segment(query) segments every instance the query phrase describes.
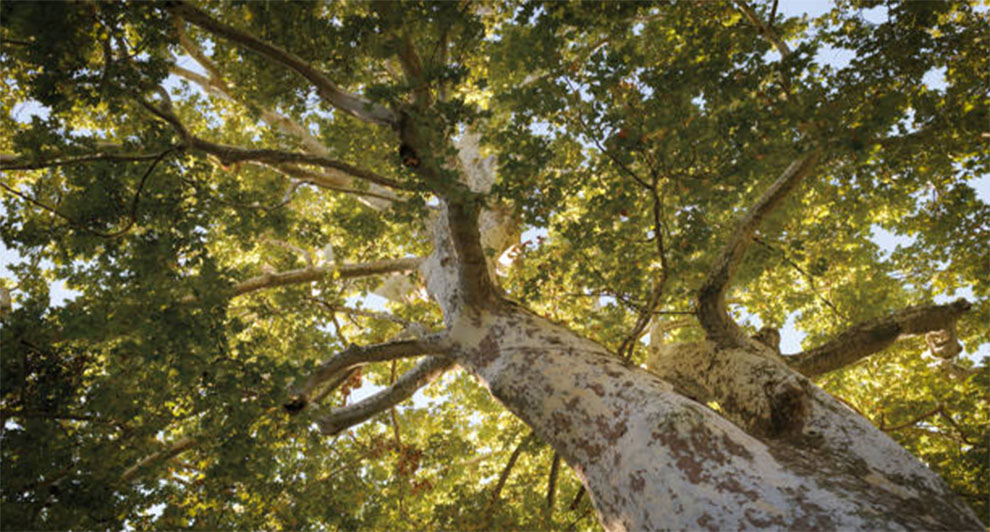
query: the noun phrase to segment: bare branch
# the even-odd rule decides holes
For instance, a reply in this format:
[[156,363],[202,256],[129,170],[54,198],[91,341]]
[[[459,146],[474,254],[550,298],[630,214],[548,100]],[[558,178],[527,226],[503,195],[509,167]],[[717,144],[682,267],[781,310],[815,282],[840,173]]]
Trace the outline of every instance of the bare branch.
[[546,513],[548,520],[552,515],[555,503],[558,473],[561,459],[558,453],[554,451],[553,455],[548,479],[546,501]]
[[233,289],[234,295],[237,296],[262,289],[316,281],[332,274],[335,268],[341,278],[356,278],[387,273],[407,271],[417,268],[421,262],[422,258],[414,257],[412,258],[392,259],[362,263],[333,265],[328,265],[311,268],[305,268],[263,275],[245,280],[235,285]]
[[432,381],[455,364],[451,359],[435,356],[430,356],[424,358],[418,365],[398,378],[396,382],[384,390],[364,400],[342,408],[333,410],[318,419],[318,423],[322,432],[329,435],[337,434],[346,429],[369,419],[375,415],[411,397],[416,391]]
[[427,354],[439,354],[448,352],[452,346],[447,339],[446,334],[433,334],[420,339],[395,341],[367,346],[359,346],[352,344],[326,361],[322,363],[312,375],[307,378],[294,394],[293,404],[298,405],[291,410],[297,411],[305,405],[307,397],[320,384],[347,370],[370,363],[387,361]]
[[371,198],[378,201],[371,205],[376,208],[386,206],[390,202],[402,201],[402,198],[386,188],[373,185],[367,190],[353,188],[352,179],[342,171],[331,169],[320,172],[315,171],[291,164],[283,164],[281,165],[264,165],[267,167],[289,176],[328,190],[332,190],[361,197]]
[[934,331],[952,330],[960,316],[971,308],[971,304],[963,298],[952,303],[943,305],[926,305],[909,307],[882,317],[857,324],[821,346],[786,358],[792,368],[808,377],[812,377],[842,368],[889,346],[898,339]]
[[414,190],[412,186],[400,183],[382,175],[340,161],[317,155],[271,149],[249,149],[215,143],[196,137],[189,136],[190,147],[213,155],[226,165],[242,162],[258,162],[275,165],[287,163],[305,164],[323,167],[342,172],[350,176],[383,186],[401,190]]
[[200,443],[192,438],[188,437],[176,441],[165,449],[147,456],[125,470],[120,479],[121,483],[127,483],[134,479],[142,469],[151,464],[158,461],[164,461],[173,458],[198,445]]
[[513,451],[508,461],[500,474],[498,482],[492,492],[489,502],[486,514],[491,517],[493,509],[499,498],[502,490],[513,468],[519,457],[525,448],[535,437],[535,433],[531,432],[519,442]]
[[31,170],[100,161],[119,162],[130,162],[153,161],[162,157],[162,152],[146,153],[102,152],[74,156],[67,156],[50,159],[39,160],[10,154],[0,154],[0,170]]
[[115,231],[107,232],[92,228],[87,225],[36,199],[20,192],[2,183],[0,185],[4,190],[65,220],[72,226],[83,231],[105,238],[116,238],[129,232],[137,222],[139,201],[144,188],[150,176],[159,163],[170,153],[178,149],[177,147],[170,147],[157,154],[140,179],[136,190],[133,196],[128,214],[128,220],[123,227]]
[[347,92],[340,88],[322,73],[298,56],[210,17],[207,13],[185,2],[174,2],[170,10],[185,21],[193,24],[213,34],[226,38],[289,68],[313,84],[321,98],[329,104],[340,110],[365,121],[392,127],[395,122],[395,116],[389,109]]
[[706,332],[708,339],[722,345],[743,345],[744,339],[743,333],[727,312],[725,296],[729,284],[746,248],[751,241],[755,230],[761,222],[812,169],[822,151],[816,148],[792,162],[774,183],[739,221],[735,230],[715,261],[706,280],[697,294],[697,313],[699,321]]

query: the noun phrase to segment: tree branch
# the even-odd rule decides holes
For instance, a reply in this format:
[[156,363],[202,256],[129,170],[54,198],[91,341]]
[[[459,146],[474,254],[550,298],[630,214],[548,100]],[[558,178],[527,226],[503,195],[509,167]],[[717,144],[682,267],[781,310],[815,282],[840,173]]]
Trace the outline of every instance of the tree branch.
[[754,236],[754,241],[772,251],[779,253],[785,262],[805,277],[806,280],[813,295],[829,308],[836,316],[845,321],[849,321],[849,318],[838,310],[832,302],[818,292],[813,276],[788,256],[785,250],[776,248],[769,244],[761,238]]
[[[223,79],[220,70],[202,51],[198,46],[189,39],[180,26],[179,37],[181,47],[191,56],[209,73],[208,77],[204,76],[175,65],[170,68],[171,72],[188,80],[195,82],[205,90],[223,98],[233,101],[238,101],[230,87]],[[263,121],[289,135],[300,139],[306,152],[325,157],[329,155],[327,148],[321,143],[305,128],[296,121],[271,109],[261,109],[261,117]]]
[[33,170],[52,167],[79,164],[98,161],[125,162],[153,161],[158,159],[162,156],[162,152],[148,153],[129,153],[97,152],[89,154],[42,160],[32,159],[11,154],[0,154],[0,170]]
[[490,275],[486,255],[482,247],[479,224],[481,201],[466,200],[466,201],[448,201],[447,211],[449,232],[459,260],[460,270],[460,282],[465,301],[473,305],[483,305],[496,299],[497,289]]
[[943,305],[926,305],[909,307],[882,317],[860,323],[848,329],[830,341],[820,346],[786,358],[789,366],[810,378],[842,368],[887,347],[900,338],[912,336],[932,331],[952,330],[960,316],[971,308],[971,304],[963,298],[952,303]]
[[938,406],[932,410],[903,423],[891,427],[883,426],[878,427],[885,432],[895,432],[915,425],[919,422],[941,412],[941,406]]
[[156,461],[162,461],[170,459],[198,445],[200,443],[192,438],[189,437],[178,440],[165,449],[147,456],[128,468],[121,476],[120,481],[125,484],[133,480],[142,469]]
[[439,354],[449,352],[451,346],[445,334],[428,335],[421,339],[395,341],[367,346],[359,346],[352,344],[320,365],[293,394],[293,399],[285,406],[292,414],[305,406],[308,397],[317,386],[341,373],[353,368],[370,363],[387,361],[427,354]]
[[[767,40],[771,42],[780,54],[782,60],[787,58],[791,53],[791,49],[787,45],[772,28],[773,19],[776,15],[777,1],[774,1],[773,8],[769,24],[764,24],[755,11],[743,0],[734,0],[734,2],[750,23],[754,25],[757,29]],[[781,80],[786,94],[790,94],[791,90],[791,83],[789,77],[781,70]]]
[[751,241],[755,230],[762,221],[813,168],[822,150],[816,148],[792,162],[774,183],[739,221],[735,230],[715,261],[706,280],[700,288],[696,298],[698,319],[705,331],[708,339],[724,346],[743,345],[744,336],[742,331],[729,315],[726,307],[725,296],[729,284],[746,248]]
[[323,434],[334,435],[348,428],[358,424],[391,407],[409,398],[419,389],[432,381],[455,364],[452,360],[437,356],[427,356],[418,365],[398,378],[394,384],[364,400],[342,408],[333,410],[320,417],[317,421]]
[[412,186],[404,184],[370,171],[339,161],[318,155],[270,149],[249,149],[210,142],[193,136],[189,136],[190,147],[214,155],[225,165],[250,161],[276,165],[287,163],[306,164],[323,167],[342,172],[356,178],[387,187],[402,190],[415,190]]
[[316,281],[332,273],[336,270],[341,278],[356,278],[387,273],[407,271],[417,268],[421,262],[422,258],[414,257],[412,258],[392,259],[362,263],[318,266],[262,275],[248,279],[237,284],[233,288],[233,295],[237,296],[262,289]]
[[498,481],[492,492],[489,502],[486,514],[490,520],[495,505],[499,498],[502,490],[510,474],[518,459],[528,443],[532,441],[535,436],[533,432],[531,432],[519,442],[513,451],[508,461],[500,474]]
[[[734,0],[734,2],[747,19],[767,40],[771,42],[781,55],[782,59],[788,57],[791,53],[791,51],[786,43],[782,41],[770,25],[764,24],[755,11],[743,0]],[[774,1],[774,12],[770,17],[775,16],[777,0]],[[770,23],[774,21],[771,17]]]
[[401,325],[406,328],[422,328],[422,330],[426,330],[425,326],[402,318],[393,314],[384,312],[379,312],[340,305],[334,305],[322,299],[310,297],[308,299],[319,304],[331,312],[336,313],[342,313],[351,317],[358,316],[387,321]]
[[392,127],[397,119],[389,109],[343,90],[315,68],[298,56],[210,17],[207,13],[185,2],[175,2],[167,9],[184,20],[213,34],[226,38],[289,68],[313,84],[321,98],[327,103],[340,110],[364,121]]
[[548,521],[552,516],[555,503],[557,482],[559,467],[561,459],[558,453],[554,451],[553,455],[548,479],[546,501],[546,514]]
[[[265,165],[265,166],[283,174],[321,188],[332,190],[357,196],[377,199],[382,206],[390,204],[387,202],[402,202],[402,198],[386,188],[372,185],[370,190],[361,190],[352,187],[351,177],[339,170],[331,169],[327,172],[318,172],[291,164],[284,164],[280,165]],[[374,208],[379,204],[372,204]]]
[[[358,196],[367,204],[377,210],[385,208],[392,202],[402,200],[385,187],[373,184],[368,192],[353,188],[353,177],[339,170],[330,170],[330,172],[315,172],[291,165],[278,166],[266,165],[282,173],[308,181],[318,186]],[[209,78],[175,65],[169,69],[172,73],[196,83],[208,92],[229,100],[238,101],[229,85],[224,82],[217,66],[187,37],[180,24],[179,37],[182,48],[200,64],[209,74]],[[329,156],[329,151],[324,145],[296,120],[270,109],[261,109],[260,114],[263,121],[288,135],[300,139],[304,152],[324,157]],[[305,177],[297,175],[303,173],[309,174]]]
[[127,223],[118,230],[107,232],[92,228],[74,219],[55,208],[47,205],[2,183],[0,185],[4,189],[16,196],[60,217],[65,220],[72,226],[89,233],[105,238],[116,238],[125,234],[131,230],[137,222],[139,201],[144,188],[150,176],[159,163],[170,153],[179,148],[174,146],[166,149],[156,155],[151,163],[141,177],[131,202]]

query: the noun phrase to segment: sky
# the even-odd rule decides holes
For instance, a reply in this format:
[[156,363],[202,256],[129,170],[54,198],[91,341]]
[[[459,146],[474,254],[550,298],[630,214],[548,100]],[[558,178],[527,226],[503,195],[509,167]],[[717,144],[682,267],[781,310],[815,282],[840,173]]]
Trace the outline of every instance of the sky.
[[[794,16],[805,14],[811,17],[818,16],[831,8],[831,3],[818,0],[782,0],[779,5],[779,10],[783,15]],[[800,341],[806,336],[794,328],[793,315],[781,328],[782,340],[781,345],[783,353],[792,353],[801,351]],[[874,231],[874,240],[884,252],[889,253],[899,245],[908,244],[912,239],[890,233],[878,227]],[[829,48],[822,51],[818,58],[836,67],[840,67],[846,64],[853,58],[853,54],[847,50]],[[0,241],[0,276],[9,279],[13,278],[8,266],[21,260],[18,254],[8,249]],[[971,182],[981,200],[986,203],[990,203],[990,176],[984,175]],[[27,104],[14,109],[16,118],[21,121],[29,121],[32,115],[46,115],[45,110],[39,106]],[[74,296],[74,292],[68,289],[60,282],[54,282],[51,291],[53,304],[58,305]],[[879,7],[863,11],[862,15],[871,22],[882,22],[886,16],[886,7]],[[926,76],[925,83],[937,89],[945,83],[940,72],[933,71]],[[973,298],[972,292],[964,291],[959,293],[937,297],[937,302],[947,302],[959,297]],[[983,344],[977,352],[968,355],[977,360],[990,356],[990,344]],[[373,297],[364,302],[366,307],[382,309],[384,300]],[[523,236],[523,240],[532,239],[542,231],[532,230]],[[756,317],[743,316],[744,320],[750,320],[751,324],[757,327],[761,325]],[[182,65],[193,69],[196,63],[187,59]],[[987,9],[986,5],[979,9]]]

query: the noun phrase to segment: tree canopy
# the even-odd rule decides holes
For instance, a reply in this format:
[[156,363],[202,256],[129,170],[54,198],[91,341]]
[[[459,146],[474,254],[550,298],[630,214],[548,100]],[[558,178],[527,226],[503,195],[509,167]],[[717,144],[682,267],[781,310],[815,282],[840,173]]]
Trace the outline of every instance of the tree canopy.
[[[313,402],[337,409],[399,382],[418,395],[364,419],[337,420],[344,431],[325,436],[314,413],[287,414],[287,398],[329,355],[392,341],[426,344],[446,323],[416,268],[432,251],[429,222],[437,215],[437,189],[472,195],[443,172],[426,182],[416,169],[453,156],[438,139],[477,140],[480,166],[490,165],[495,182],[476,202],[501,213],[509,228],[486,250],[507,297],[640,365],[665,344],[704,339],[695,297],[739,219],[796,156],[818,149],[815,169],[760,223],[724,297],[731,312],[753,335],[762,325],[802,331],[805,353],[840,331],[906,307],[965,296],[973,305],[954,328],[893,343],[879,354],[820,374],[818,383],[916,454],[989,522],[988,368],[970,356],[990,341],[990,208],[974,185],[988,173],[988,16],[976,3],[841,1],[821,16],[785,16],[774,2],[498,2],[375,3],[357,2],[6,2],[0,5],[2,243],[19,257],[0,281],[0,424],[3,527],[13,529],[274,529],[329,528],[417,529],[590,528],[598,525],[582,487],[558,456],[468,373],[452,368],[426,388],[424,382],[449,367],[387,357],[344,373]],[[416,139],[436,151],[408,151],[402,121],[430,121]],[[53,282],[73,290],[67,302],[51,301]],[[896,236],[896,250],[880,248],[879,234]]]

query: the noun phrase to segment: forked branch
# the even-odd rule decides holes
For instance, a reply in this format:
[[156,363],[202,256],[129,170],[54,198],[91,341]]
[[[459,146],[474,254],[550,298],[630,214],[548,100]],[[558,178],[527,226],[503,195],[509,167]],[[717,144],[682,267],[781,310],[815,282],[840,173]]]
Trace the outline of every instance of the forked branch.
[[697,316],[709,340],[724,346],[735,346],[742,345],[744,336],[741,329],[729,316],[726,306],[725,297],[728,286],[756,229],[762,221],[812,169],[820,156],[821,149],[814,149],[792,162],[772,185],[739,221],[735,230],[717,257],[706,280],[697,294]]
[[953,341],[955,324],[962,314],[970,309],[971,304],[963,298],[952,303],[943,305],[926,305],[909,307],[882,317],[860,323],[846,330],[830,341],[820,346],[786,358],[792,368],[809,377],[813,377],[842,368],[889,346],[898,339],[936,331],[948,331]]
[[453,360],[437,356],[427,356],[418,365],[398,378],[395,383],[384,390],[366,399],[345,407],[332,410],[318,419],[318,423],[322,432],[328,435],[335,435],[346,429],[369,419],[375,415],[409,398],[419,389],[431,382],[453,366]]
[[394,360],[427,354],[441,354],[450,351],[450,345],[445,334],[426,335],[422,339],[402,340],[366,346],[360,346],[353,344],[324,362],[316,370],[295,392],[292,402],[295,406],[291,408],[287,406],[290,411],[297,411],[304,406],[309,396],[317,386],[348,370],[370,363]]

